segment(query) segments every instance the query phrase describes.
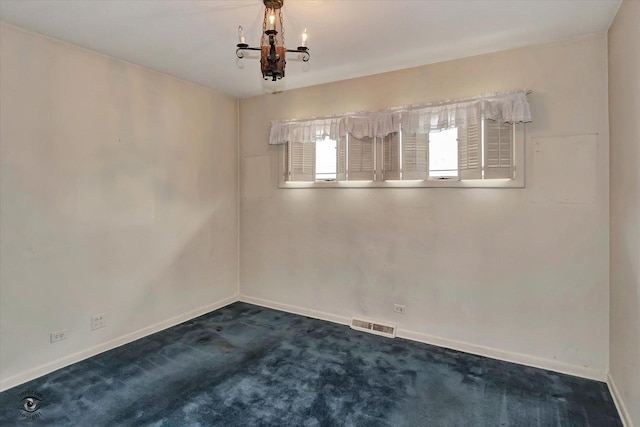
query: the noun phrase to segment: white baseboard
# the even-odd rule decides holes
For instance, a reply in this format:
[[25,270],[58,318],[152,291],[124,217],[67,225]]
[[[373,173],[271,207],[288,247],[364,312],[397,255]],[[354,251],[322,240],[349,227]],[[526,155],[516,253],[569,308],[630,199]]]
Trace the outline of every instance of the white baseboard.
[[238,301],[238,294],[205,306],[190,311],[147,327],[141,329],[79,352],[72,354],[5,379],[0,381],[0,391],[6,390],[72,364],[155,333],[192,319]]
[[[463,342],[439,337],[404,329],[399,329],[395,332],[397,337],[464,352],[485,357],[553,371],[599,381],[606,382],[607,376],[606,370],[580,366],[544,358]],[[349,325],[352,318],[334,314],[276,302],[240,294],[239,299],[244,302],[328,321],[340,324]]]
[[539,368],[556,372],[599,381],[606,382],[606,370],[581,366],[555,360],[525,354],[506,350],[499,349],[430,335],[403,329],[398,329],[396,334],[398,337],[446,348],[503,361]]
[[625,427],[634,427],[628,411],[620,394],[610,373],[607,376],[607,383],[615,405],[617,409],[624,426]]
[[253,297],[241,294],[239,296],[239,301],[287,312],[294,314],[305,316],[340,324],[347,325],[351,324],[351,318],[321,311],[301,307],[277,302]]

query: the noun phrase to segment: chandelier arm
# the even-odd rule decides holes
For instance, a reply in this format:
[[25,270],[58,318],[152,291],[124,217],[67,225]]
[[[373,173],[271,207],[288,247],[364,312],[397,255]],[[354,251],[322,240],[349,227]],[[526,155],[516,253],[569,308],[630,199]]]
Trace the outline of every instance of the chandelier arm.
[[246,50],[257,51],[261,51],[261,48],[259,47],[239,46],[238,45],[236,52],[236,56],[240,59],[244,58],[244,53],[242,52]]
[[308,62],[310,59],[310,52],[307,48],[306,50],[300,49],[286,49],[285,51],[288,53],[295,53],[302,54],[302,61],[304,62]]

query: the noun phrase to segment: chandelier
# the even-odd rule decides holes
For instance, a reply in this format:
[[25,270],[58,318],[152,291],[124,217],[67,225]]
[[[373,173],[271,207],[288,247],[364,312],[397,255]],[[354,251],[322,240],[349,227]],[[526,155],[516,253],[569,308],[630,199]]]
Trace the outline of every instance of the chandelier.
[[309,50],[306,46],[307,36],[306,28],[303,33],[301,43],[296,49],[286,49],[284,34],[284,28],[282,20],[282,7],[285,0],[263,0],[265,7],[260,47],[250,47],[246,42],[242,26],[238,26],[238,37],[239,41],[237,45],[236,55],[240,59],[244,58],[244,51],[261,51],[261,70],[264,79],[275,81],[284,77],[285,73],[285,53],[295,53],[302,54],[302,62],[308,62],[310,58]]

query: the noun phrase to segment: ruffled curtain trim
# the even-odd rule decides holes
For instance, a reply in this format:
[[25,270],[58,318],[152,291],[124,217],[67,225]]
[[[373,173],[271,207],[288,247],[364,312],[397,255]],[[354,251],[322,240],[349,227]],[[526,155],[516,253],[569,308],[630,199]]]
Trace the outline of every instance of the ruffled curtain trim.
[[364,138],[383,137],[400,130],[408,134],[420,133],[478,124],[483,119],[512,123],[531,122],[531,114],[526,91],[518,91],[489,94],[465,99],[447,100],[413,106],[391,108],[383,111],[373,112],[350,113],[328,117],[278,121],[272,121],[269,144],[283,144],[289,142],[315,142],[326,137],[336,140],[349,134],[360,139]]

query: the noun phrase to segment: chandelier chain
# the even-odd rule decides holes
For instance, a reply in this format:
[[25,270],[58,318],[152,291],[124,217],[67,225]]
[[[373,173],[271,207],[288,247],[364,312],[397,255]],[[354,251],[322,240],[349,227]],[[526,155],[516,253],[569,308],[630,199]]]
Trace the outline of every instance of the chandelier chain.
[[286,50],[285,35],[285,29],[283,24],[282,9],[278,9],[278,10],[280,25],[282,41],[282,45]]
[[261,45],[266,45],[267,43],[266,29],[268,17],[268,10],[269,9],[265,8],[264,17],[262,26]]

